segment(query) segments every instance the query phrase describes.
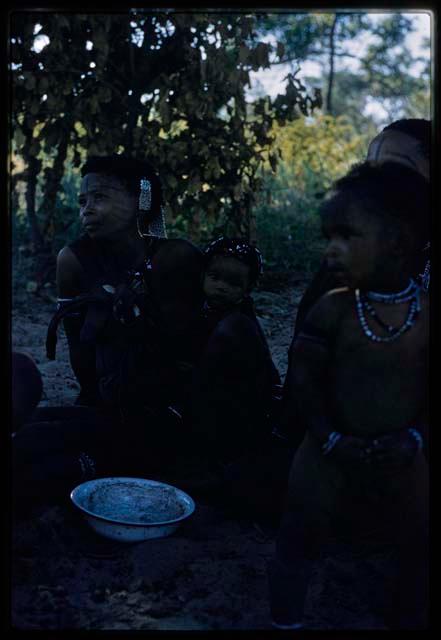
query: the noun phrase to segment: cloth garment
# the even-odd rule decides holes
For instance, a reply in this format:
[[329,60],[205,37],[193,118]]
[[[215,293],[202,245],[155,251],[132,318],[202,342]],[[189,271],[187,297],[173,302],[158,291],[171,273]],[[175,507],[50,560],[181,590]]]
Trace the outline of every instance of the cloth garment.
[[[102,325],[108,316],[108,309],[99,304],[82,308],[77,314],[64,318],[64,326],[69,346],[72,367],[80,385],[80,393],[76,401],[78,405],[95,406],[100,404],[98,384],[95,361],[95,350],[93,342],[97,329],[97,325]],[[126,282],[133,276],[120,268],[112,256],[103,245],[87,235],[83,235],[68,246],[74,254],[82,267],[82,281],[78,284],[84,292],[93,292],[105,284],[115,287]],[[146,248],[146,262],[150,259],[162,244],[168,241],[163,238],[149,238]]]

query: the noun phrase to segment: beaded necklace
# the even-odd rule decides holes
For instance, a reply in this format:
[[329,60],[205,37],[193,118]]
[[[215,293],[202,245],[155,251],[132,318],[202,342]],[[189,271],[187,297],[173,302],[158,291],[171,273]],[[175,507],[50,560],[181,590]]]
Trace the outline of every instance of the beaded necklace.
[[[356,309],[359,320],[365,335],[371,340],[377,342],[390,342],[395,340],[414,325],[417,316],[421,309],[420,302],[420,295],[421,287],[411,278],[409,285],[401,292],[390,294],[386,294],[369,291],[362,294],[359,289],[355,289]],[[398,304],[406,302],[410,302],[407,318],[400,327],[395,327],[384,322],[378,315],[370,301],[374,301],[389,304]],[[389,335],[385,336],[376,335],[370,328],[366,319],[366,311],[377,323],[377,324],[387,331]]]

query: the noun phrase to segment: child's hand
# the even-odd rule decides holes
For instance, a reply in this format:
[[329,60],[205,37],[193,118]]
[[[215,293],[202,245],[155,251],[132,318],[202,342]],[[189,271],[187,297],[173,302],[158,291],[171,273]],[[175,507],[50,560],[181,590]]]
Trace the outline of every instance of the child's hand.
[[403,468],[409,465],[412,461],[418,450],[418,444],[414,436],[407,429],[391,434],[386,435],[373,440],[366,448],[368,455],[367,459],[373,464],[383,467],[396,468]]
[[366,456],[365,447],[366,449],[366,443],[364,439],[351,436],[342,436],[330,453],[329,456],[345,465],[358,465],[363,462]]

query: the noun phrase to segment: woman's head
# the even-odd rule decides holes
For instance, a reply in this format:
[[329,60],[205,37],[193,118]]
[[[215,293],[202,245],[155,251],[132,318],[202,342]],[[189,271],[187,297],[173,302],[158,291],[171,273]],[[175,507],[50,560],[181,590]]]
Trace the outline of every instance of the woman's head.
[[162,220],[162,193],[160,181],[153,169],[147,162],[119,155],[98,157],[94,156],[87,160],[81,171],[82,180],[79,198],[81,220],[84,228],[89,235],[97,239],[111,237],[138,228],[141,233],[148,233],[148,227],[158,220]]
[[389,125],[371,141],[367,154],[367,160],[380,164],[386,162],[395,162],[405,165],[421,174],[428,181],[430,177],[431,125],[430,121],[423,119],[403,119],[394,122]]

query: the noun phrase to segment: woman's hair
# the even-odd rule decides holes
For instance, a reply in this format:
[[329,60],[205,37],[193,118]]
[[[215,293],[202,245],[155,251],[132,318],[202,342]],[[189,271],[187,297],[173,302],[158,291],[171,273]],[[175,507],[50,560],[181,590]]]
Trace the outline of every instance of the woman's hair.
[[325,201],[321,208],[321,214],[325,215],[330,212],[344,209],[352,202],[358,202],[367,210],[381,219],[385,218],[385,223],[398,222],[407,224],[422,248],[429,238],[430,218],[430,194],[428,182],[417,172],[399,163],[387,162],[380,165],[366,161],[355,166],[342,178],[336,181],[330,198]]
[[242,239],[238,238],[229,238],[221,236],[210,243],[206,248],[204,252],[206,260],[206,265],[215,256],[231,256],[246,264],[250,269],[250,283],[254,284],[263,271],[263,262],[261,253],[258,249]]
[[150,182],[151,190],[151,205],[147,215],[153,218],[160,215],[163,202],[162,189],[160,179],[153,168],[148,162],[127,156],[114,154],[110,156],[90,156],[82,167],[81,172],[82,177],[90,173],[96,173],[114,177],[118,179],[126,187],[129,192],[139,198],[140,192],[140,181],[145,178]]
[[420,143],[422,151],[427,158],[430,158],[431,152],[431,121],[424,119],[402,119],[391,123],[384,128],[381,132],[392,131],[398,131],[406,134],[416,139]]

